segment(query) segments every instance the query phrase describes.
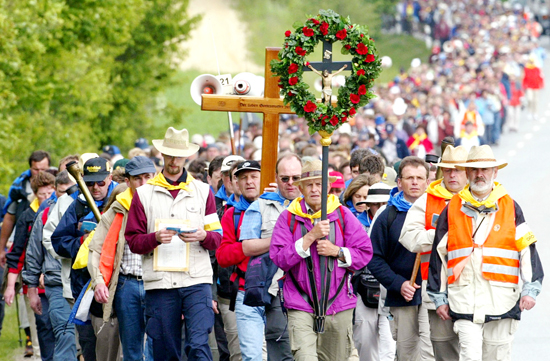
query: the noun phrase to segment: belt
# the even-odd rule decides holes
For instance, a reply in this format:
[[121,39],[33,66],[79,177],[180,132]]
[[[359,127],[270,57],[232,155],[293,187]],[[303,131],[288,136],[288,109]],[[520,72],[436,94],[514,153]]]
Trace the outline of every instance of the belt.
[[142,282],[143,278],[142,276],[138,276],[130,274],[121,274],[121,276],[123,276],[127,278],[130,278],[135,279]]

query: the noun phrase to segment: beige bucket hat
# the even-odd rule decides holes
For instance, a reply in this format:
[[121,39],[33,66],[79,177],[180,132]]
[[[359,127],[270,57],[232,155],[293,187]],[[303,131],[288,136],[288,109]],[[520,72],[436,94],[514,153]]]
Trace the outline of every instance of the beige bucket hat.
[[496,167],[500,169],[504,168],[509,163],[502,161],[497,161],[490,146],[486,145],[480,146],[473,146],[470,150],[466,162],[459,164],[455,165],[457,169],[470,168],[489,168]]
[[165,134],[164,139],[158,140],[153,140],[152,142],[154,146],[160,153],[171,156],[176,157],[188,157],[194,154],[199,150],[199,146],[189,141],[189,135],[187,129],[178,130],[172,127],[169,127]]
[[[295,181],[294,184],[299,185],[304,181],[314,179],[318,179],[322,178],[322,164],[321,160],[314,160],[310,161],[306,161],[302,168],[301,180]],[[328,179],[329,183],[334,183],[338,178],[334,176],[329,176]]]
[[456,169],[456,164],[461,164],[466,162],[468,158],[468,152],[465,147],[461,146],[455,147],[449,144],[446,148],[441,158],[440,162],[434,165],[443,168],[449,168]]

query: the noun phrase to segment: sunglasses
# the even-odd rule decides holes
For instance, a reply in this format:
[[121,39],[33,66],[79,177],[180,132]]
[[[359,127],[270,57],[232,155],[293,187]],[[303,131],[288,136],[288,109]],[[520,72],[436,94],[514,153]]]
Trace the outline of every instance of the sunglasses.
[[286,176],[279,177],[283,183],[288,183],[292,178],[293,182],[296,182],[298,181],[302,178],[299,176],[291,176],[293,177],[287,176]]
[[89,181],[91,182],[85,182],[87,187],[92,187],[96,184],[100,187],[101,187],[105,186],[106,182],[104,181],[93,182]]

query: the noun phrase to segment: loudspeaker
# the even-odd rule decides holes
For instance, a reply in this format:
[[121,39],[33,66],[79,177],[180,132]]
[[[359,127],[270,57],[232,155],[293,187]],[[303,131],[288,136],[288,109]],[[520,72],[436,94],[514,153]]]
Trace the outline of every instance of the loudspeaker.
[[241,96],[263,96],[264,91],[264,87],[265,81],[263,77],[254,75],[254,74],[248,72],[244,72],[236,75],[233,79],[233,94]]
[[194,79],[191,85],[190,90],[191,96],[195,103],[199,104],[200,106],[202,102],[201,97],[202,94],[213,94],[218,95],[223,93],[223,87],[221,83],[215,76],[208,74],[202,74]]

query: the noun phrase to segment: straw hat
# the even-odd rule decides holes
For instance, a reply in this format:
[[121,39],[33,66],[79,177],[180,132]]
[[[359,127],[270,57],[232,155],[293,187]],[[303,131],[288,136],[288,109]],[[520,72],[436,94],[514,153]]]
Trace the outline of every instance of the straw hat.
[[467,162],[468,156],[468,152],[465,147],[461,146],[455,147],[451,145],[448,145],[445,150],[441,158],[440,162],[434,165],[443,168],[449,168],[456,169],[455,165]]
[[[301,182],[308,180],[322,178],[322,164],[321,160],[314,160],[310,161],[307,161],[303,164],[301,178],[299,181],[295,181],[294,184],[301,185]],[[338,178],[330,175],[328,178],[329,183],[334,183]]]
[[158,140],[153,140],[152,142],[155,147],[160,153],[171,156],[176,157],[188,157],[194,154],[199,150],[199,146],[190,142],[189,141],[189,135],[187,129],[177,130],[173,127],[169,127],[165,134],[164,139]]
[[471,168],[487,168],[496,167],[500,169],[504,168],[508,163],[503,161],[497,161],[494,156],[492,149],[487,145],[480,146],[473,146],[470,150],[466,162],[459,164],[455,164],[456,169]]

